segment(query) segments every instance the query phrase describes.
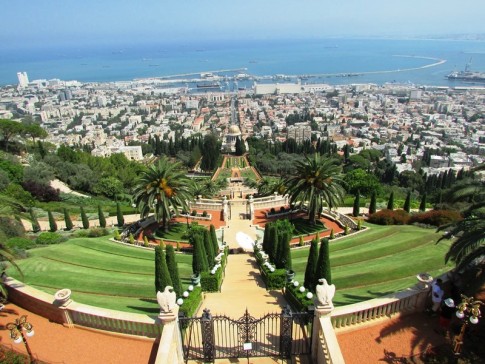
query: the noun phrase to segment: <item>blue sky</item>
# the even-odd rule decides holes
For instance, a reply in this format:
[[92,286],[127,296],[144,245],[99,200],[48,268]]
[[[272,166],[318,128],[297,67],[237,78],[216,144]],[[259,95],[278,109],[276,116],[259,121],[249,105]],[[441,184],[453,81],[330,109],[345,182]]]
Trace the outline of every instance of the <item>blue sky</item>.
[[341,36],[392,36],[485,33],[485,0],[343,0],[339,1],[317,0],[178,0],[173,1],[153,0],[15,0],[2,3],[2,29],[0,41],[4,48],[19,47],[23,48],[61,44],[126,43],[145,41],[202,41],[216,39],[315,38]]

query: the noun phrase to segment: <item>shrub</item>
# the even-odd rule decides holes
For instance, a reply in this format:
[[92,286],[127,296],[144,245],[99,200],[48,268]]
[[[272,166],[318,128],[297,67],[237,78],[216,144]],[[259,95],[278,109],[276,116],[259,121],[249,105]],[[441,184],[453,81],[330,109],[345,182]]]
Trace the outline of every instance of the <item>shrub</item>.
[[202,216],[203,217],[207,217],[208,215],[207,211],[203,211]]
[[106,226],[106,220],[103,212],[100,205],[98,205],[98,215],[99,223],[100,227],[105,228]]
[[332,228],[330,234],[329,239],[335,239],[335,234],[333,229]]
[[8,239],[6,242],[7,247],[12,248],[24,249],[25,250],[35,247],[35,241],[27,238],[19,237],[15,237]]
[[305,296],[308,292],[308,288],[303,292],[299,291],[300,286],[296,287],[292,284],[288,284],[285,290],[285,298],[296,311],[299,312],[307,311],[308,307],[314,304],[312,299],[309,299]]
[[145,235],[143,239],[144,243],[144,247],[148,247],[149,245],[148,237],[146,236]]
[[134,244],[135,242],[135,240],[133,234],[130,233],[129,238],[129,242],[130,244]]
[[44,232],[40,234],[39,235],[34,242],[39,245],[48,245],[57,244],[68,240],[67,237],[61,235],[55,232]]
[[110,234],[107,228],[93,228],[91,229],[90,229],[87,236],[90,237],[98,237],[105,236]]
[[191,212],[191,216],[197,216],[197,212],[198,211],[194,210]]
[[48,219],[50,228],[50,232],[54,232],[57,231],[57,224],[53,215],[51,211],[49,209],[48,211]]
[[183,312],[184,313],[186,317],[192,317],[197,311],[199,307],[202,300],[202,290],[200,286],[195,286],[193,291],[191,292],[187,298],[183,298],[184,302],[183,303],[180,307],[179,312]]
[[1,216],[3,217],[0,217],[0,230],[5,234],[7,238],[24,236],[23,235],[25,234],[25,230],[22,223],[19,221],[10,217],[5,216]]
[[56,201],[60,201],[60,192],[49,185],[30,180],[26,181],[22,184],[22,187],[38,200],[44,202]]
[[383,225],[404,225],[408,223],[409,219],[409,215],[406,211],[402,210],[392,210],[384,209],[372,214],[369,218],[369,222],[376,224]]
[[210,272],[202,272],[201,275],[201,279],[200,283],[202,288],[202,291],[209,292],[215,292],[219,291],[220,286],[222,283],[222,270],[220,267],[215,273],[213,276]]
[[64,215],[65,225],[65,229],[68,230],[68,231],[73,229],[73,224],[69,213],[67,209],[65,208],[63,209]]
[[81,217],[82,223],[84,229],[88,229],[89,227],[89,221],[87,216],[84,210],[83,206],[81,206],[80,209],[81,213]]
[[121,236],[119,230],[117,229],[115,229],[114,235],[114,239],[119,241],[120,239],[121,241]]
[[409,224],[417,223],[422,224],[430,225],[438,227],[440,226],[458,221],[462,219],[461,213],[451,210],[430,210],[430,211],[418,213],[411,215],[409,220]]
[[274,214],[275,212],[275,208],[271,208],[270,211],[271,214]]

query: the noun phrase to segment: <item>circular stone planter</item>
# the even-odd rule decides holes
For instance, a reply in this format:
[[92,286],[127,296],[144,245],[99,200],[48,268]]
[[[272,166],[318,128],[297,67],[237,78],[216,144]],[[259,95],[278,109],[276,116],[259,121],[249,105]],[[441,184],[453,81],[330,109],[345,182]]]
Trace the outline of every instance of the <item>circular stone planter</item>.
[[286,273],[287,282],[290,283],[292,282],[295,276],[295,272],[292,270],[288,270]]
[[54,296],[55,300],[61,305],[62,305],[68,302],[72,293],[70,289],[62,289],[58,291],[57,291]]
[[418,288],[423,290],[428,288],[430,283],[433,281],[433,277],[430,274],[426,273],[420,273],[416,276],[417,278],[419,283],[418,284]]

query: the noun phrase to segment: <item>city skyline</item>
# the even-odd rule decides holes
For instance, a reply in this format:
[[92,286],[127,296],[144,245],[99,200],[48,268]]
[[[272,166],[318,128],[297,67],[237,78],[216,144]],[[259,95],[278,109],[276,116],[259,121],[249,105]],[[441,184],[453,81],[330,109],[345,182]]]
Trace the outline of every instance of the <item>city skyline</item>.
[[82,2],[67,1],[63,2],[49,1],[35,4],[23,0],[3,4],[3,31],[0,37],[4,49],[54,46],[72,44],[123,44],[137,42],[164,41],[202,41],[213,40],[311,38],[367,36],[391,37],[452,35],[457,34],[485,34],[485,25],[481,20],[485,5],[481,0],[464,0],[458,5],[450,0],[411,1],[399,3],[378,0],[364,3],[357,0],[347,0],[345,4],[311,0],[301,2],[268,0],[263,2],[253,0],[226,2],[218,0],[203,2],[192,0],[165,3],[147,0],[138,3],[108,0],[101,3],[90,0]]

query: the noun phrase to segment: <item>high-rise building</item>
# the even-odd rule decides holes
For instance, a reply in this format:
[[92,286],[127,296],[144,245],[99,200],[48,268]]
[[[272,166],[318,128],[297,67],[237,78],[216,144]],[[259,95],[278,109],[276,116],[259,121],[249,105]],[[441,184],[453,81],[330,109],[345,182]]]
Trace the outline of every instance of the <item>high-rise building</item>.
[[17,74],[19,85],[20,88],[24,88],[28,86],[29,82],[29,81],[28,77],[27,72],[18,72]]

